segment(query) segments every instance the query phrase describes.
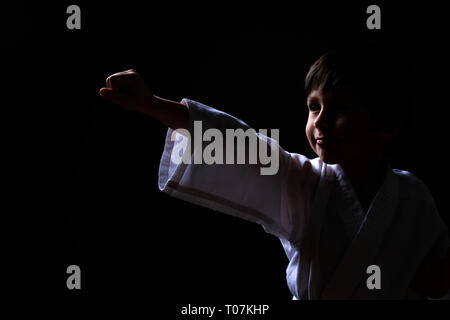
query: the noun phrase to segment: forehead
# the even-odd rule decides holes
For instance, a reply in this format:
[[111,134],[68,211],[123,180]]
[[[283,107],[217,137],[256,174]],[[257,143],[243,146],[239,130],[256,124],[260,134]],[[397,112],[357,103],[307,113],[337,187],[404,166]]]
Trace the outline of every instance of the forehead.
[[329,90],[324,90],[321,88],[315,88],[311,91],[307,97],[308,102],[333,103],[345,104],[354,105],[364,105],[364,102],[351,86],[347,85],[340,85],[340,86],[333,88]]

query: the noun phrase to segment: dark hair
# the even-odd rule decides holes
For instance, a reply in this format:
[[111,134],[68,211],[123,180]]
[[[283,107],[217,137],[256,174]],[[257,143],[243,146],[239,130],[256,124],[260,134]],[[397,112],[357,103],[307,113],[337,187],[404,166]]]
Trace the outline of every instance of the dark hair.
[[404,57],[393,49],[384,46],[369,44],[359,44],[344,47],[331,51],[321,56],[310,68],[305,80],[305,88],[307,97],[313,89],[330,91],[342,84],[350,85],[365,102],[372,116],[374,128],[399,128],[403,130],[409,125],[413,111],[413,95],[415,91],[415,83],[412,69],[405,61]]

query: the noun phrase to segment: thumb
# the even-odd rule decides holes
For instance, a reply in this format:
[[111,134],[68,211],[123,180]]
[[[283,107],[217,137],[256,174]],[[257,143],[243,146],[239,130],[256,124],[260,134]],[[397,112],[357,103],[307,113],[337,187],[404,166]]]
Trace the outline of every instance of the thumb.
[[110,88],[101,88],[99,92],[100,96],[111,102],[119,104],[123,104],[125,99],[124,99],[123,95],[120,94],[115,92]]

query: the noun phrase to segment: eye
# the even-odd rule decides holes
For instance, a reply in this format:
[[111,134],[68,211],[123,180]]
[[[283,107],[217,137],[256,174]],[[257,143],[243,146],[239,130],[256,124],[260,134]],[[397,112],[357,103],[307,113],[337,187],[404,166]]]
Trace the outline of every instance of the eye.
[[319,104],[310,104],[308,107],[311,112],[316,112],[320,111],[321,107]]

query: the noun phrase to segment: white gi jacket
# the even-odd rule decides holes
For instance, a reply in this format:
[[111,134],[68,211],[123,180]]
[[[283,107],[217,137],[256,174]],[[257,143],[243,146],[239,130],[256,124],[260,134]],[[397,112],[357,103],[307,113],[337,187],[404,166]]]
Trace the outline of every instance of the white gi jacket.
[[[302,155],[288,152],[279,147],[279,172],[274,175],[261,175],[258,165],[200,164],[176,164],[171,161],[171,154],[175,144],[181,141],[171,141],[172,129],[168,129],[159,170],[159,189],[175,197],[260,224],[267,231],[280,239],[289,260],[287,271],[287,282],[294,299],[396,299],[419,298],[411,287],[412,278],[426,255],[433,250],[436,255],[443,257],[449,244],[448,231],[438,213],[431,195],[426,185],[409,172],[389,168],[383,183],[366,214],[362,209],[349,181],[338,165],[326,165],[318,158],[311,160]],[[182,99],[189,105],[189,130],[193,136],[193,122],[201,120],[203,129],[216,128],[224,132],[228,128],[239,128],[248,129],[248,125],[225,113],[188,99]],[[379,266],[381,273],[381,289],[368,289],[366,283],[368,276],[367,267],[371,265]],[[258,139],[263,139],[270,144],[278,142],[258,134]]]

